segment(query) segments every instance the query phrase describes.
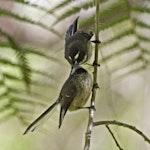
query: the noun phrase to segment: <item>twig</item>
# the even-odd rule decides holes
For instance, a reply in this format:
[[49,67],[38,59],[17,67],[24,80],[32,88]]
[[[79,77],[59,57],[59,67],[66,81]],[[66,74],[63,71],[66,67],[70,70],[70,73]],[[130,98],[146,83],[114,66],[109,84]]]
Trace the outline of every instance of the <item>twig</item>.
[[123,147],[122,149],[120,145],[119,144],[119,143],[115,137],[113,133],[109,127],[108,125],[105,125],[109,132],[113,138],[116,144],[119,149],[119,150],[123,150]]
[[141,131],[134,126],[124,123],[120,122],[113,120],[115,121],[103,121],[93,122],[93,126],[108,125],[113,125],[122,126],[126,128],[130,129],[138,134],[142,137],[143,137],[144,140],[150,144],[150,139]]
[[93,126],[93,121],[95,109],[94,110],[95,106],[96,90],[98,88],[97,79],[98,62],[98,51],[100,42],[99,39],[99,0],[95,0],[96,11],[95,16],[95,56],[93,64],[94,68],[93,77],[93,89],[92,94],[90,108],[92,109],[89,109],[89,119],[87,128],[85,136],[85,139],[84,150],[89,150],[90,148],[91,137]]

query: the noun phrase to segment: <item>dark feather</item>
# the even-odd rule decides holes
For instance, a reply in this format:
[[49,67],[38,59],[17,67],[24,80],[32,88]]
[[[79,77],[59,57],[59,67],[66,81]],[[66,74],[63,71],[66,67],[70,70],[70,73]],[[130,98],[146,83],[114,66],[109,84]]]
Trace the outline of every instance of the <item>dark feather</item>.
[[38,127],[45,123],[45,120],[46,122],[49,117],[50,117],[49,114],[50,116],[50,111],[60,102],[58,100],[55,102],[45,111],[33,122],[30,124],[23,134],[24,135],[28,133],[29,132],[33,132],[37,129],[40,128]]
[[73,34],[77,31],[78,21],[79,17],[77,17],[73,23],[71,26],[70,24],[70,26],[66,33],[66,41],[70,36],[75,35]]

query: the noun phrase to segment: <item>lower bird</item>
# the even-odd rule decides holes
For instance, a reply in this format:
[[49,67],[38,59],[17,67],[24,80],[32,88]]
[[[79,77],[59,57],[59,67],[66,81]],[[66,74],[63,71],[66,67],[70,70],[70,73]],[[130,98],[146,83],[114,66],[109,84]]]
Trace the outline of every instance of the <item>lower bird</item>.
[[51,113],[50,113],[57,104],[60,104],[61,108],[60,108],[59,127],[60,128],[62,124],[62,122],[67,111],[68,110],[73,111],[83,107],[86,103],[90,95],[93,85],[92,77],[91,76],[88,72],[87,70],[78,65],[73,65],[70,74],[68,78],[63,85],[58,98],[55,102],[32,123],[31,123],[25,131],[24,134],[35,131],[41,124],[45,123],[45,121],[49,118]]

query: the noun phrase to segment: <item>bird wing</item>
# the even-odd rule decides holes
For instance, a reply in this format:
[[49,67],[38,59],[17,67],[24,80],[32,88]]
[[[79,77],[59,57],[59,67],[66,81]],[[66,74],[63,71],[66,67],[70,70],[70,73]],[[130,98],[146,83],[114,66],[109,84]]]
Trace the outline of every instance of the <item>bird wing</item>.
[[60,100],[61,108],[60,113],[59,124],[59,128],[60,128],[65,115],[68,109],[72,102],[75,98],[76,97],[78,92],[77,91],[77,87],[74,80],[75,80],[74,78],[70,77],[65,83],[62,88],[60,95],[60,99],[58,100]]

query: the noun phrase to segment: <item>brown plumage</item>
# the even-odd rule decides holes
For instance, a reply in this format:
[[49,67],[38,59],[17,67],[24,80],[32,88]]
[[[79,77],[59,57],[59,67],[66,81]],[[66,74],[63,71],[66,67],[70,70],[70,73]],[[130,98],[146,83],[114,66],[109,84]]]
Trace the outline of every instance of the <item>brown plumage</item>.
[[70,74],[69,77],[64,84],[60,92],[60,94],[57,100],[42,114],[32,123],[30,124],[24,133],[25,134],[29,132],[33,132],[35,129],[39,127],[42,122],[42,124],[50,117],[49,115],[51,110],[58,104],[60,104],[61,108],[60,111],[59,124],[59,128],[60,128],[65,115],[68,109],[71,111],[76,110],[84,106],[88,99],[90,95],[92,88],[93,84],[91,76],[85,69],[79,66],[75,65],[76,66],[73,66]]

